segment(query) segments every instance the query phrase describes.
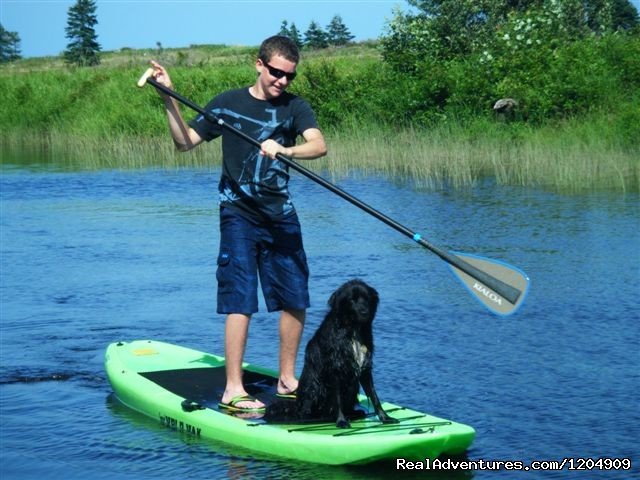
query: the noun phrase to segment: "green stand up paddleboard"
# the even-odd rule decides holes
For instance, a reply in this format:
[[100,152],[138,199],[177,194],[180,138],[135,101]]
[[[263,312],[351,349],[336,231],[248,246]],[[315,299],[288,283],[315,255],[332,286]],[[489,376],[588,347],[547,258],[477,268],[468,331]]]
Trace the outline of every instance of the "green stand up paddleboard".
[[[331,465],[360,464],[384,460],[424,461],[443,455],[456,455],[464,453],[475,437],[475,430],[468,426],[392,404],[383,402],[383,409],[400,422],[395,424],[381,424],[365,396],[360,397],[361,408],[367,412],[365,418],[352,421],[349,429],[338,429],[334,423],[274,424],[266,422],[258,416],[246,417],[234,416],[217,407],[225,385],[224,358],[183,347],[150,340],[139,340],[130,342],[117,342],[108,346],[105,358],[106,372],[117,399],[128,407],[155,419],[169,427],[195,436],[242,447],[243,452],[252,451],[261,456],[270,456]],[[245,364],[244,381],[247,392],[267,404],[275,401],[277,374],[270,370]]]

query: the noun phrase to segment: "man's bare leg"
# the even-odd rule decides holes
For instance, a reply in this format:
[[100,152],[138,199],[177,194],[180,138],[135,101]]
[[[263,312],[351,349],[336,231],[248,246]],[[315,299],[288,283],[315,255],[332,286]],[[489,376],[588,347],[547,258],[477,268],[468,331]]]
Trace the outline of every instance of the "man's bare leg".
[[[228,314],[225,326],[225,358],[227,382],[222,399],[222,403],[228,403],[234,398],[241,395],[247,395],[242,379],[242,365],[248,334],[249,324],[251,317],[243,314]],[[261,401],[242,401],[236,403],[235,407],[242,408],[260,408],[265,406]]]

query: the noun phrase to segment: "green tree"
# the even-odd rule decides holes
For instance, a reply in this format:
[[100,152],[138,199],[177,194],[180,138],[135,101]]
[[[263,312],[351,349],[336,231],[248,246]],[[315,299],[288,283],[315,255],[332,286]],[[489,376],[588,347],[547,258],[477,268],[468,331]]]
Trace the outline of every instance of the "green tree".
[[16,60],[21,58],[20,47],[20,38],[17,32],[7,31],[0,23],[0,63],[4,63]]
[[406,0],[412,8],[408,13],[397,9],[393,18],[388,25],[388,34],[382,37],[383,55],[398,67],[412,69],[415,63],[426,56],[443,60],[457,58],[483,51],[496,40],[496,33],[501,31],[514,15],[522,15],[528,12],[534,17],[537,11],[550,18],[559,29],[556,33],[559,38],[570,39],[584,38],[587,34],[601,34],[612,31],[616,25],[634,24],[630,11],[633,7],[628,0],[421,0]]
[[616,30],[631,30],[638,27],[640,20],[638,11],[634,5],[628,0],[613,0],[612,9],[612,27]]
[[496,30],[508,17],[510,12],[521,12],[544,2],[546,0],[406,0],[413,9],[407,13],[397,8],[394,17],[388,25],[388,33],[382,40],[384,55],[388,58],[400,53],[399,64],[413,64],[415,60],[425,56],[438,59],[450,59],[469,54],[483,47]]
[[278,34],[284,36],[288,37],[294,41],[298,48],[302,48],[303,44],[300,33],[296,26],[294,22],[292,22],[290,27],[287,20],[283,20]]
[[[404,73],[403,78],[411,79],[412,101],[407,110],[410,118],[428,122],[453,116],[460,118],[493,113],[492,107],[499,98],[515,98],[518,102],[518,119],[539,123],[553,117],[570,117],[613,105],[620,101],[614,86],[618,81],[628,87],[623,91],[636,91],[632,79],[637,76],[639,33],[636,24],[637,16],[631,15],[622,0],[408,0],[415,9],[408,12],[397,11],[382,42],[385,65]],[[615,30],[629,30],[614,34]]]
[[283,20],[281,24],[280,31],[279,29],[278,35],[289,37],[291,37],[291,32],[288,26],[288,24],[287,20]]
[[326,33],[322,29],[316,21],[311,21],[310,25],[304,34],[304,45],[309,48],[316,49],[326,48],[328,45]]
[[97,41],[97,35],[94,27],[98,23],[96,13],[96,4],[94,0],[78,0],[68,11],[68,17],[66,29],[66,36],[70,41],[64,53],[65,60],[69,63],[81,66],[92,66],[100,64],[99,54],[101,47]]
[[303,44],[303,42],[300,33],[295,24],[293,21],[289,30],[290,35],[289,36],[299,48],[302,48]]
[[354,37],[344,23],[340,15],[335,15],[327,27],[326,32],[327,41],[329,45],[340,46],[345,45],[351,41]]

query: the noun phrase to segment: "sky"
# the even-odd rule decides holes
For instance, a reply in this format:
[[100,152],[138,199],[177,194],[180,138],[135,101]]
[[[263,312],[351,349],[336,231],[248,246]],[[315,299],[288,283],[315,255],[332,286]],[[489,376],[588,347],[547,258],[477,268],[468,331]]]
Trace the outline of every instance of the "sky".
[[[185,47],[194,44],[217,44],[257,46],[265,38],[278,32],[283,20],[294,24],[302,34],[313,20],[325,29],[334,15],[340,15],[356,41],[380,38],[395,8],[408,9],[407,0],[96,0],[98,22],[96,30],[103,51],[117,50],[124,47],[135,48],[156,48],[159,41],[164,48]],[[65,36],[68,10],[76,0],[0,0],[0,22],[6,30],[19,32],[22,57],[54,56],[63,52],[69,41]],[[640,0],[631,0],[636,7],[640,10]]]
[[[313,20],[324,29],[335,15],[339,14],[356,41],[380,38],[396,7],[409,8],[406,0],[96,0],[98,23],[95,28],[103,52],[126,48],[156,48],[158,41],[164,48],[185,47],[194,44],[259,45],[263,39],[279,31],[283,20],[295,25],[302,34]],[[19,32],[21,53],[24,58],[57,55],[63,52],[69,41],[64,35],[69,7],[75,4],[75,0],[0,0],[0,22],[6,30]]]

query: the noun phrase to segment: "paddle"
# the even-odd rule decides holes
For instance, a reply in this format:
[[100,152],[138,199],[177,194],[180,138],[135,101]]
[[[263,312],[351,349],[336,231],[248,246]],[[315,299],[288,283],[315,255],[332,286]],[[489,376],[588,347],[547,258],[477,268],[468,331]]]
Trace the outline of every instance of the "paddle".
[[[474,255],[455,252],[447,252],[430,243],[419,234],[402,225],[287,157],[279,154],[275,157],[290,167],[400,232],[437,255],[449,264],[457,278],[465,285],[472,295],[491,311],[500,315],[508,315],[514,313],[524,301],[528,289],[529,279],[522,271],[505,263]],[[142,76],[136,84],[141,87],[148,83],[202,115],[209,121],[218,125],[259,148],[261,143],[169,88],[159,83],[152,77],[153,69],[149,68]]]

